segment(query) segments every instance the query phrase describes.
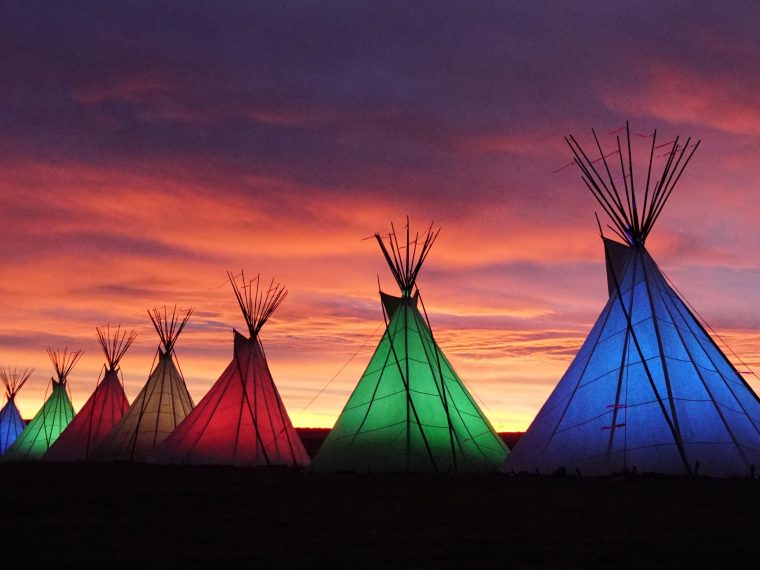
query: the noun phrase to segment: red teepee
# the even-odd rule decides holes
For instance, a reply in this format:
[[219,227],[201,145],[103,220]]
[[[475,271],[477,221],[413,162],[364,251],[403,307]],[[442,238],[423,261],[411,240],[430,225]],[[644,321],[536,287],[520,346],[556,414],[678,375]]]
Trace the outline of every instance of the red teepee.
[[258,334],[263,325],[288,294],[285,288],[272,282],[267,288],[259,288],[260,279],[238,285],[230,273],[230,280],[249,329],[249,339],[235,330],[233,359],[221,376],[190,414],[154,453],[151,460],[158,463],[218,464],[267,466],[305,466],[310,460],[290,420],[272,378]]
[[136,335],[134,331],[128,333],[118,327],[112,332],[108,326],[106,329],[96,328],[100,344],[105,354],[107,363],[104,367],[105,373],[93,393],[79,412],[45,454],[44,459],[54,461],[81,461],[89,459],[91,451],[110,433],[114,426],[122,417],[129,406],[119,375],[119,362],[135,339]]

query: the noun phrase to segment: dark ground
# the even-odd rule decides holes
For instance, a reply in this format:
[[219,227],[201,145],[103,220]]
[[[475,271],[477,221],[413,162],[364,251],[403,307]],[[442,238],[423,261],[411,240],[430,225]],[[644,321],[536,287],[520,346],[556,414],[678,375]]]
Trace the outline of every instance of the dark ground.
[[259,471],[237,468],[164,467],[122,464],[0,464],[0,513],[3,568],[40,566],[51,562],[61,566],[152,567],[174,562],[192,566],[319,567],[547,567],[756,567],[760,548],[760,481],[634,477],[601,479],[491,476],[318,476],[286,471]]
[[[307,452],[309,453],[310,457],[314,457],[330,430],[325,428],[296,428]],[[512,449],[524,432],[501,432],[500,435],[510,449]]]

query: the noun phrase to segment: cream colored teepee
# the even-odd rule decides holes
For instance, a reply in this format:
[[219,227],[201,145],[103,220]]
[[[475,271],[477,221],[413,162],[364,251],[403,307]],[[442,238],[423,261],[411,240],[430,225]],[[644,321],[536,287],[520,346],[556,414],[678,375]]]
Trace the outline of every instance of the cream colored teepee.
[[147,382],[125,415],[94,453],[95,458],[103,460],[126,461],[141,461],[171,433],[181,423],[194,407],[182,374],[179,369],[174,351],[175,344],[192,313],[192,309],[186,311],[184,316],[179,316],[176,307],[170,316],[164,307],[163,313],[156,308],[148,313],[160,339],[160,344],[157,353],[157,363],[151,373]]

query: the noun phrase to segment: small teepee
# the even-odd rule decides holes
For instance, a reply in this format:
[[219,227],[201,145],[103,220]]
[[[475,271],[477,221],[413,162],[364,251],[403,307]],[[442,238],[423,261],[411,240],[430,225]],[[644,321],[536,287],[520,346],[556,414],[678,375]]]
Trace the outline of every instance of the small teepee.
[[[614,178],[601,145],[594,134],[600,157],[592,161],[572,136],[567,140],[586,185],[611,220],[610,229],[621,241],[602,237],[606,259],[609,299],[582,347],[505,464],[504,471],[550,474],[556,471],[585,475],[605,475],[624,472],[722,476],[753,476],[760,465],[760,401],[647,251],[645,241],[698,145],[676,138],[670,147],[661,176],[652,172],[654,151],[657,147],[656,130],[652,139],[645,185],[634,177],[630,138],[626,125],[627,147],[616,144],[622,173]],[[602,172],[593,165],[599,160],[605,166]]]
[[431,226],[425,236],[411,238],[407,219],[406,242],[400,245],[394,229],[385,239],[378,233],[375,237],[401,291],[401,298],[380,292],[386,329],[365,372],[314,460],[315,470],[369,472],[398,471],[451,473],[494,471],[508,455],[508,448],[492,427],[435,341],[426,312],[424,317],[417,306],[424,306],[416,285],[417,276],[438,234]]
[[94,451],[93,457],[102,460],[127,461],[143,461],[185,418],[193,408],[193,403],[186,386],[184,378],[178,367],[174,350],[176,342],[192,313],[192,309],[185,311],[184,316],[180,316],[176,307],[170,316],[165,307],[163,313],[157,309],[147,312],[160,338],[160,344],[157,350],[157,363],[153,369],[146,384],[127,411],[111,432]]
[[42,407],[11,446],[7,450],[3,457],[4,460],[34,460],[41,459],[51,445],[55,442],[74,416],[74,412],[68,391],[68,376],[75,365],[82,356],[83,351],[68,352],[68,349],[54,351],[49,348],[48,354],[52,362],[57,376],[51,378],[52,390]]
[[0,379],[3,383],[5,387],[5,395],[8,401],[0,411],[0,455],[4,454],[6,450],[10,447],[25,428],[25,424],[15,403],[15,396],[28,380],[33,372],[33,369],[23,369],[0,367]]
[[119,362],[136,338],[135,331],[128,332],[118,327],[113,331],[108,327],[104,329],[96,328],[99,341],[106,358],[103,376],[92,395],[67,427],[46,453],[44,459],[54,461],[83,461],[89,459],[92,451],[111,431],[115,425],[123,416],[129,405],[119,374]]
[[152,461],[164,463],[217,464],[261,466],[303,466],[309,464],[309,458],[297,433],[294,429],[270,372],[259,334],[260,330],[287,295],[285,288],[272,282],[267,286],[260,287],[260,276],[247,284],[243,275],[241,284],[236,283],[234,275],[228,275],[248,328],[248,338],[234,329],[233,359],[210,390],[178,428],[173,432],[153,454]]

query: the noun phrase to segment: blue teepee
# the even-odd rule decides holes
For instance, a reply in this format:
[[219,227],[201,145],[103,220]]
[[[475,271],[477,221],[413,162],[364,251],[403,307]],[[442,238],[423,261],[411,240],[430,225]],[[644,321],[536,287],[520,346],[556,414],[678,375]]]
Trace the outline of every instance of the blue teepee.
[[[570,143],[587,184],[614,224],[612,228],[624,243],[604,238],[609,294],[609,300],[577,356],[502,468],[512,472],[528,471],[549,474],[561,469],[571,474],[600,475],[633,471],[654,473],[723,476],[753,476],[760,467],[760,401],[658,267],[644,246],[645,238],[697,146],[675,140],[664,170],[650,189],[651,161],[644,201],[637,206],[630,155],[623,167],[624,188],[619,192],[604,160],[608,176],[601,176],[571,136]],[[651,146],[654,153],[656,132]]]
[[25,424],[15,403],[15,396],[31,375],[33,371],[32,369],[21,369],[0,367],[0,379],[5,386],[5,394],[7,399],[7,403],[0,411],[0,455],[4,454],[6,450],[10,447],[25,428]]

